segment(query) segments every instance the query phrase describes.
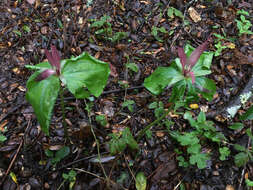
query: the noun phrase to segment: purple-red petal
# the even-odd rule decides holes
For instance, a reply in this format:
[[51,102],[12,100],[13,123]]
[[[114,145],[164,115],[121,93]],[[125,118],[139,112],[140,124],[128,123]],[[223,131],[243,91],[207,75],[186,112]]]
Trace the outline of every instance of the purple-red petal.
[[52,56],[54,60],[54,64],[56,67],[59,72],[60,70],[60,59],[61,61],[60,55],[57,49],[53,44],[51,47],[52,52]]
[[35,81],[36,80],[37,81],[41,81],[48,78],[49,77],[54,74],[55,74],[57,73],[53,70],[51,69],[47,69],[43,71],[36,77]]
[[56,67],[57,66],[53,63],[55,63],[53,58],[51,52],[50,52],[46,49],[45,48],[45,53],[48,60],[48,61],[52,67]]
[[189,72],[189,76],[190,75],[192,80],[192,84],[196,83],[195,82],[195,76],[193,72]]
[[183,48],[181,47],[179,47],[178,50],[178,54],[180,61],[180,62],[182,66],[182,70],[184,71],[187,59],[187,57],[185,53]]
[[189,67],[190,69],[193,68],[193,67],[197,62],[203,52],[204,52],[208,45],[211,40],[211,37],[209,37],[206,41],[197,47],[191,54],[188,60]]

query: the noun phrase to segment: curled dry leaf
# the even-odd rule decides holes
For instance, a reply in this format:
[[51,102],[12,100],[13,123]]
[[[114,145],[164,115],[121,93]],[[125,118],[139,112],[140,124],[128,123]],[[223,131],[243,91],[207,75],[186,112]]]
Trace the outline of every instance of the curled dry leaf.
[[201,18],[198,12],[192,7],[191,6],[188,10],[189,14],[191,18],[194,22],[198,22],[201,21]]

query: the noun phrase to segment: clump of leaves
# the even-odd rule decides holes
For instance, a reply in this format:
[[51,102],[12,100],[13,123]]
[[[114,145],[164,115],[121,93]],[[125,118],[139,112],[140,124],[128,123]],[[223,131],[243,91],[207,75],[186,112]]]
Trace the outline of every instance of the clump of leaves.
[[240,20],[236,19],[237,25],[237,27],[239,31],[239,36],[241,36],[243,34],[253,34],[253,33],[250,29],[252,26],[251,21],[246,19],[245,15],[246,16],[250,16],[248,12],[243,10],[238,10],[237,13],[237,15],[240,15]]
[[183,48],[178,48],[178,53],[179,59],[175,59],[169,67],[158,67],[149,77],[145,79],[144,84],[145,87],[154,94],[158,95],[163,91],[166,86],[172,87],[172,94],[170,100],[171,102],[175,102],[184,98],[185,92],[187,98],[189,102],[194,100],[198,100],[200,94],[208,100],[212,99],[216,89],[215,83],[211,80],[203,76],[211,73],[210,67],[212,62],[213,52],[204,52],[204,51],[211,40],[211,38],[207,38],[209,39],[195,49],[191,46],[187,44],[185,47],[185,52]]
[[[62,183],[62,186],[65,182],[69,182],[69,189],[72,190],[75,184],[76,180],[76,175],[77,175],[75,171],[74,170],[70,170],[69,173],[63,173],[62,176],[64,180]],[[60,189],[61,185],[60,187],[57,189]]]
[[47,135],[49,135],[49,126],[53,109],[59,92],[61,93],[61,97],[63,106],[64,108],[63,95],[63,91],[60,86],[64,85],[76,98],[86,98],[92,95],[98,97],[102,92],[107,82],[108,77],[110,72],[109,65],[106,63],[98,60],[85,52],[77,57],[72,57],[69,59],[61,60],[60,55],[55,46],[51,46],[52,51],[45,50],[48,62],[43,62],[38,64],[34,66],[26,66],[29,68],[37,70],[29,79],[27,82],[27,89],[26,98],[33,108],[41,127],[43,132]]
[[152,26],[152,30],[151,33],[157,41],[162,42],[163,42],[163,39],[162,39],[160,34],[158,33],[167,34],[168,33],[164,27],[160,27]]
[[114,33],[112,29],[112,24],[110,23],[111,17],[107,15],[105,15],[101,17],[100,20],[94,20],[90,27],[93,28],[95,28],[95,35],[99,38],[105,39],[110,41],[114,43],[127,38],[129,35],[129,33],[125,32],[118,32]]
[[127,146],[132,149],[138,149],[138,145],[131,133],[129,128],[125,128],[122,132],[123,133],[113,134],[115,133],[108,135],[112,138],[109,143],[109,146],[111,154],[114,155],[123,151],[124,151]]
[[[183,146],[187,146],[187,153],[189,156],[189,162],[192,166],[193,165],[197,164],[198,168],[202,169],[206,167],[206,161],[210,159],[208,154],[204,153],[201,152],[201,144],[205,144],[206,140],[211,140],[212,142],[221,143],[225,138],[223,134],[217,131],[215,127],[213,126],[213,122],[209,121],[207,121],[204,113],[202,112],[198,115],[197,119],[193,119],[189,111],[184,114],[184,119],[188,120],[190,124],[195,130],[194,130],[190,132],[185,132],[181,134],[180,132],[171,132],[170,130],[170,134]],[[179,162],[179,166],[188,167],[188,163],[184,157],[180,156],[177,158]],[[222,158],[220,159],[226,159],[224,158],[230,154],[226,153],[225,152],[225,148],[221,149],[222,154]],[[183,152],[177,152],[181,154]]]

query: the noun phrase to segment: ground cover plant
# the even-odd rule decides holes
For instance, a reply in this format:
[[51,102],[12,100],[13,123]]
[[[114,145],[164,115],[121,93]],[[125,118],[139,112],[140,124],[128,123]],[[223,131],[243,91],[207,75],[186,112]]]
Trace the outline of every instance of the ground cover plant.
[[198,189],[230,189],[248,190],[252,188],[253,179],[252,150],[253,139],[252,116],[253,71],[252,66],[252,6],[249,0],[210,1],[118,0],[61,1],[53,0],[16,0],[10,1],[2,0],[0,4],[0,183],[0,189],[50,189],[55,190],[74,189],[133,189],[142,190],[185,189],[189,190]]

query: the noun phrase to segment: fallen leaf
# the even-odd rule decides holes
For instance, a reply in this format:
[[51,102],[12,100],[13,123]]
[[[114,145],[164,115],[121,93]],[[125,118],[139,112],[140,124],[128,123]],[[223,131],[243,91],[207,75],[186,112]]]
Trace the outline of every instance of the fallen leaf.
[[201,21],[201,18],[198,12],[192,7],[191,6],[188,10],[189,14],[191,18],[194,22],[198,22]]

